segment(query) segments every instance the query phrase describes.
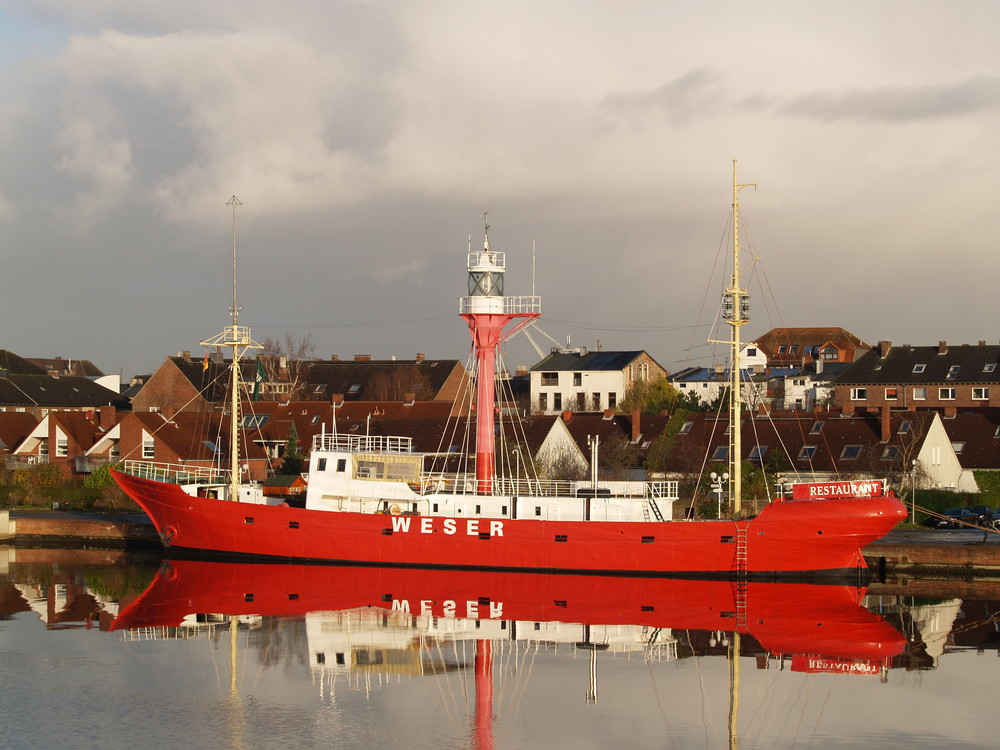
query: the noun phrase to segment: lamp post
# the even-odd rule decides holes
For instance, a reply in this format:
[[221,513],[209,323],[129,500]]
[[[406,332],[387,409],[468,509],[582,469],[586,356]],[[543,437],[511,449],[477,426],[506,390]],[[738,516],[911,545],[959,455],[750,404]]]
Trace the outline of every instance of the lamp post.
[[712,490],[717,494],[718,506],[717,517],[721,519],[721,508],[723,492],[723,486],[729,479],[729,473],[725,472],[720,476],[715,472],[711,472],[710,474]]
[[915,478],[917,461],[914,458],[911,463],[911,523],[915,524]]

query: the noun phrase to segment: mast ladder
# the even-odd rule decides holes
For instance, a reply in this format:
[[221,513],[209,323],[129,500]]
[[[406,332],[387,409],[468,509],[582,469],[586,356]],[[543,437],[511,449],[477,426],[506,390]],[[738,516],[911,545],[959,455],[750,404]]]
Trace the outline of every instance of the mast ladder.
[[745,525],[741,527],[739,525],[736,530],[736,546],[734,563],[736,576],[740,580],[746,580],[748,569],[748,527]]

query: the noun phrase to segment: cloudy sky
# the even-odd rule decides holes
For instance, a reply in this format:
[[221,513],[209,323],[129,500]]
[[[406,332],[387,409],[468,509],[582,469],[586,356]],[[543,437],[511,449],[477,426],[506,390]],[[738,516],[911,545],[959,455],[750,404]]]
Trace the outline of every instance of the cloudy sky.
[[[741,181],[759,184],[741,194],[750,252],[758,257],[751,338],[775,326],[842,326],[868,341],[922,344],[999,340],[996,206],[1000,185],[1000,45],[1000,4],[990,1],[690,2],[305,0],[290,3],[123,0],[0,0],[0,228],[2,347],[26,356],[87,357],[107,372],[149,373],[168,355],[191,349],[226,325],[231,301],[231,194],[239,197],[240,322],[253,327],[255,339],[311,336],[317,356],[467,357],[470,337],[456,310],[466,283],[466,249],[482,242],[483,213],[489,211],[491,245],[507,253],[508,294],[531,294],[533,242],[535,288],[543,300],[542,331],[561,342],[608,349],[648,349],[667,369],[712,362],[706,340],[721,288],[717,264],[729,214],[734,157]],[[508,366],[539,359],[520,336],[508,344]]]

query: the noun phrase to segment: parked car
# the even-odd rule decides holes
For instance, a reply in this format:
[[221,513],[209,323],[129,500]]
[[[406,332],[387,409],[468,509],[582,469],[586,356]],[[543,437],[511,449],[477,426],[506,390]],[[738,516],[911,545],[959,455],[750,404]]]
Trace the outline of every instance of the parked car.
[[963,508],[948,508],[942,515],[945,517],[929,517],[924,523],[932,528],[969,528],[962,523],[976,525],[979,521],[979,517],[969,509]]
[[995,528],[1000,529],[1000,506],[993,511],[991,525]]
[[993,516],[993,510],[990,506],[984,505],[976,505],[971,508],[971,511],[976,515],[978,519],[977,523],[982,526],[988,526],[992,524]]

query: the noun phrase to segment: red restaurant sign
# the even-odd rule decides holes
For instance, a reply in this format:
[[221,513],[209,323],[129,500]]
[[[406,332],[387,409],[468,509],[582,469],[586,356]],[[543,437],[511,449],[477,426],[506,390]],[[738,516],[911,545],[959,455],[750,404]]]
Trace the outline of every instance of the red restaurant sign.
[[828,658],[800,655],[793,655],[791,662],[791,671],[811,673],[835,673],[846,674],[879,675],[882,668],[880,664],[862,661],[856,661],[844,659]]
[[792,485],[792,499],[797,500],[831,498],[863,497],[881,497],[883,493],[883,480],[860,480],[856,481],[850,481],[815,483],[804,483]]

